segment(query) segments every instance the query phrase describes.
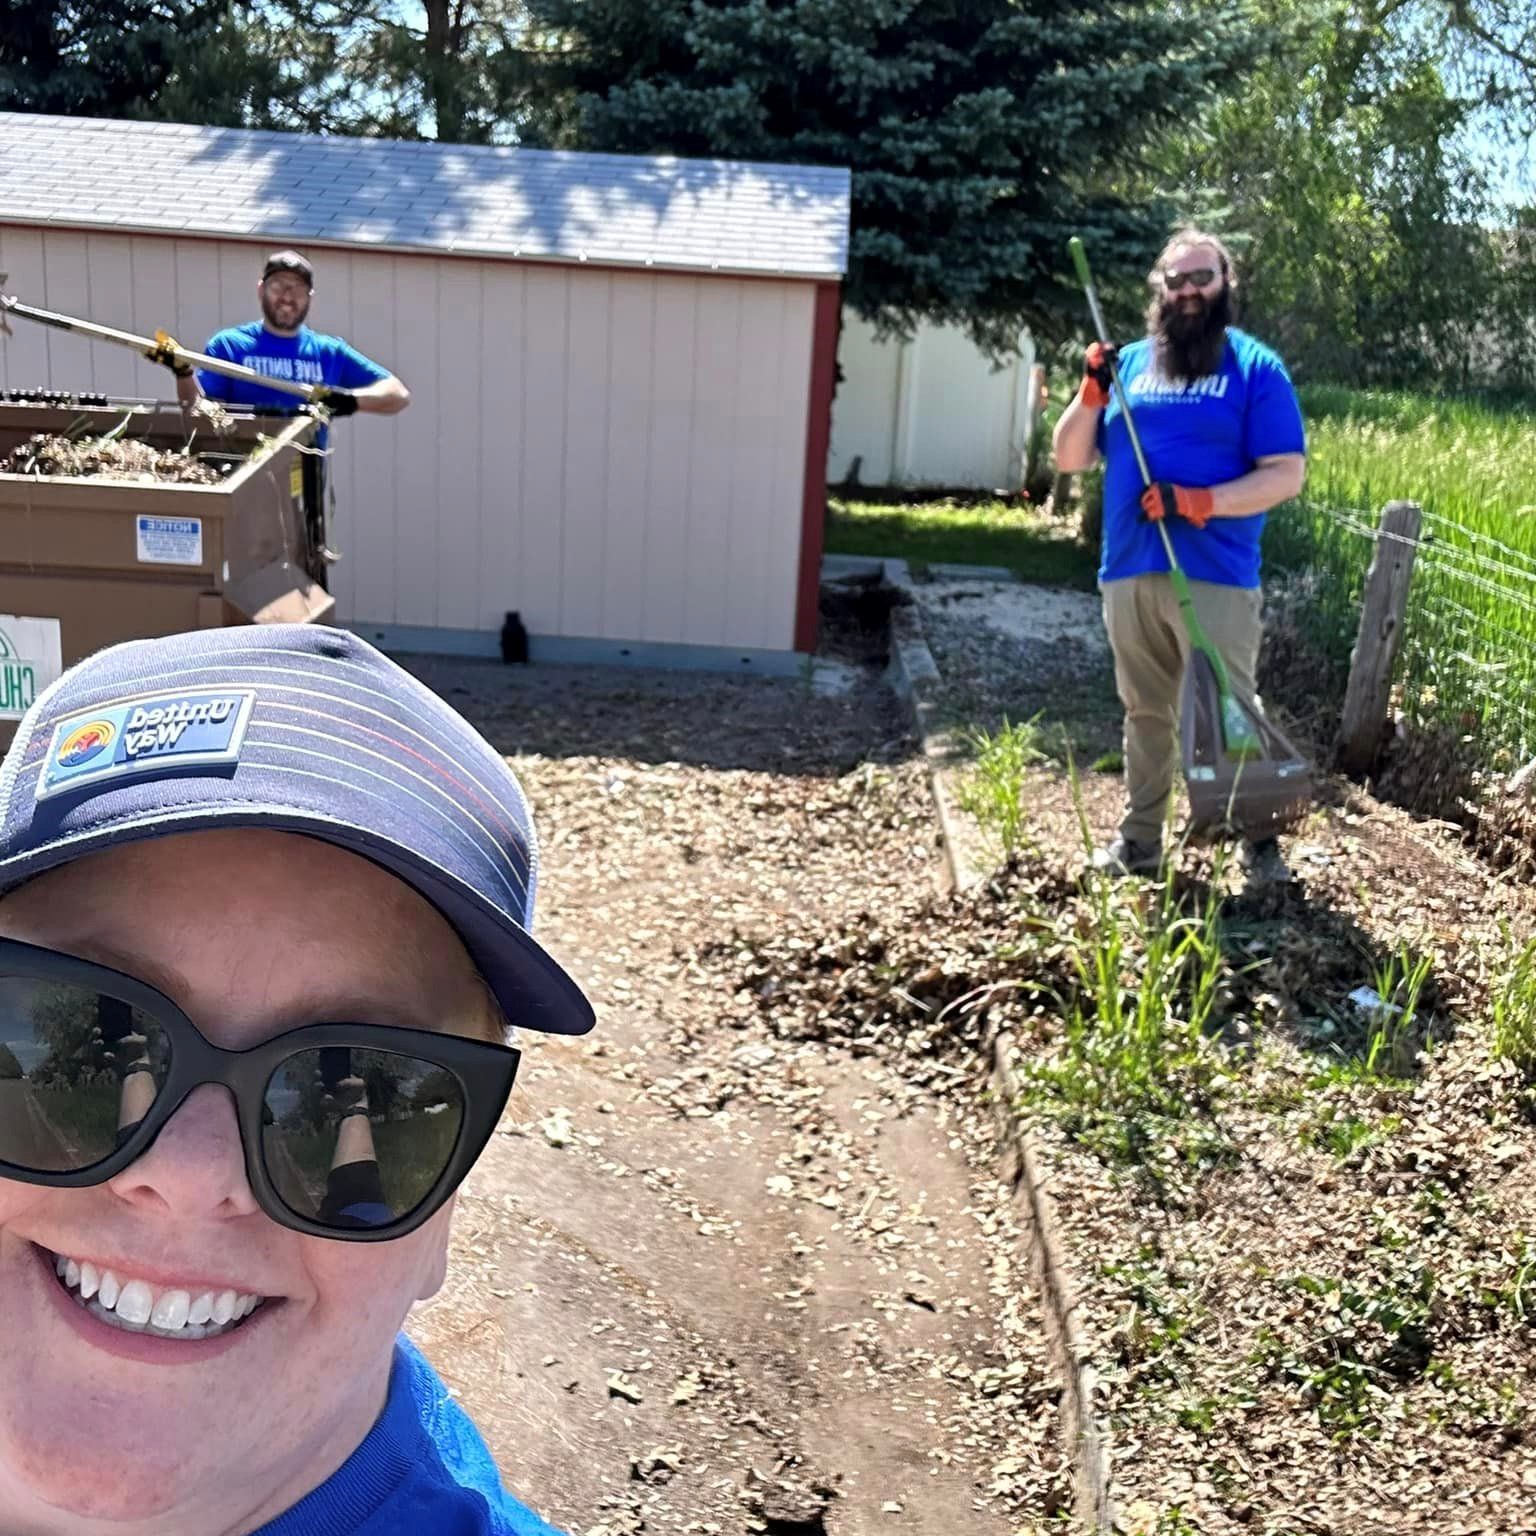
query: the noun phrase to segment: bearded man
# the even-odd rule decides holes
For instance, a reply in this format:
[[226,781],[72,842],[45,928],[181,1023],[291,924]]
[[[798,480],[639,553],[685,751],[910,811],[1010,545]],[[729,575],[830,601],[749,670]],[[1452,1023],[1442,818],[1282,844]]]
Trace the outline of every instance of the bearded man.
[[[1174,234],[1149,273],[1148,335],[1119,352],[1095,342],[1087,349],[1082,386],[1055,428],[1054,445],[1058,471],[1077,474],[1104,460],[1102,555],[1099,582],[1119,694],[1125,710],[1124,760],[1128,805],[1116,838],[1094,854],[1093,867],[1114,876],[1156,872],[1163,862],[1162,836],[1176,768],[1179,697],[1191,647],[1169,579],[1169,565],[1155,522],[1165,521],[1203,628],[1224,658],[1235,691],[1257,708],[1255,679],[1262,635],[1260,544],[1266,513],[1299,493],[1305,476],[1305,434],[1299,403],[1286,369],[1274,351],[1233,325],[1237,279],[1231,255],[1220,240],[1196,228]],[[1283,880],[1289,877],[1277,840],[1270,838],[1244,848],[1244,862],[1255,879]],[[1145,488],[1119,400],[1112,393],[1110,360],[1115,360],[1155,484]]]

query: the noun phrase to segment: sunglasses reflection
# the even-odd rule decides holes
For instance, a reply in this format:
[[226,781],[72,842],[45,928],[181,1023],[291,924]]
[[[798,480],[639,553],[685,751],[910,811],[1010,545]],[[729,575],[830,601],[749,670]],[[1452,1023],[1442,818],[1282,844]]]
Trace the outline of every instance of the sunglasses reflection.
[[[243,1128],[247,1151],[267,1180],[255,1190],[268,1214],[283,1222],[291,1216],[336,1233],[391,1225],[416,1210],[438,1184],[454,1153],[464,1121],[463,1088],[442,1064],[371,1046],[298,1048],[277,1067],[263,1093],[257,1125]],[[176,1028],[109,994],[14,976],[0,983],[0,1157],[14,1167],[63,1172],[88,1169],[122,1148],[141,1130],[168,1081]]]
[[[385,1194],[370,1119],[370,1105],[365,1080],[353,1070],[351,1049],[339,1046],[312,1053],[319,1058],[320,1106],[312,1121],[334,1140],[322,1193],[315,1191],[282,1138],[268,1142],[268,1153],[279,1165],[274,1171],[280,1184],[311,1192],[306,1203],[320,1222],[339,1227],[373,1226],[393,1218]],[[146,1034],[137,1027],[132,1008],[116,998],[99,997],[97,1028],[121,1076],[116,1147],[120,1147],[136,1133],[159,1090]],[[269,1125],[275,1120],[268,1105],[262,1118]]]

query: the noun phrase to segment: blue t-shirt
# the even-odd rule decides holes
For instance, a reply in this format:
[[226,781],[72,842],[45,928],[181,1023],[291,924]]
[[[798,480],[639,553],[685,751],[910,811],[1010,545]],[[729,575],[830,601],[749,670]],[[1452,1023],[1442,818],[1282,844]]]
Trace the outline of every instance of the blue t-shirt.
[[[209,356],[244,365],[268,376],[308,385],[322,384],[351,391],[388,379],[389,373],[338,337],[317,333],[304,325],[295,336],[277,336],[259,321],[217,332],[204,349]],[[199,369],[196,379],[207,397],[242,408],[290,414],[303,404],[301,397]]]
[[558,1532],[506,1494],[487,1448],[469,1419],[450,1397],[442,1381],[413,1344],[402,1335],[397,1342],[385,1409],[361,1445],[326,1482],[252,1536],[424,1536],[561,1536]]
[[[1229,328],[1219,372],[1189,383],[1163,381],[1154,370],[1152,341],[1144,338],[1119,352],[1119,370],[1153,479],[1194,487],[1212,486],[1247,475],[1262,456],[1305,452],[1305,430],[1295,390],[1281,361],[1271,349],[1239,329]],[[1117,397],[1101,416],[1096,443],[1105,461],[1101,583],[1169,569],[1160,535],[1138,505],[1145,489]],[[1260,585],[1260,544],[1266,513],[1212,520],[1202,531],[1177,516],[1166,520],[1178,559],[1191,579],[1251,589]]]

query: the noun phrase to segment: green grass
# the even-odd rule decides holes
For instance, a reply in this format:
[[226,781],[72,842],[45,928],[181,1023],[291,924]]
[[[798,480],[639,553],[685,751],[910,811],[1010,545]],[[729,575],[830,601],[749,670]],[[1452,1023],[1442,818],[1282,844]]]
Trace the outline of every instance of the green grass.
[[1038,717],[1011,725],[1005,716],[999,731],[991,732],[976,727],[964,734],[976,760],[973,768],[961,781],[958,796],[960,808],[975,818],[987,834],[1000,845],[1003,858],[1008,860],[1025,842],[1026,815],[1024,791],[1029,770],[1047,761],[1050,756],[1043,745]]
[[1536,938],[1517,947],[1506,926],[1503,936],[1505,953],[1491,988],[1491,1003],[1494,1054],[1518,1068],[1528,1081],[1536,1080]]
[[[1138,1165],[1159,1188],[1172,1188],[1189,1172],[1221,1163],[1231,1151],[1215,1120],[1203,1113],[1219,1099],[1231,1074],[1215,1037],[1218,1001],[1227,970],[1221,930],[1219,890],[1223,873],[1221,855],[1204,899],[1182,896],[1171,863],[1156,880],[1118,882],[1098,876],[1088,882],[1085,921],[1062,936],[1076,984],[1061,1002],[1065,1025],[1057,1048],[1024,1067],[1043,1109],[1083,1146],[1110,1163]],[[1075,768],[1071,776],[1086,853],[1093,847]]]
[[1077,540],[1075,522],[1052,517],[1017,502],[951,497],[906,502],[853,500],[829,496],[825,546],[828,553],[902,558],[919,564],[947,563],[1003,566],[1026,581],[1091,590],[1096,580],[1096,555]]
[[[394,1120],[375,1120],[370,1128],[388,1203],[399,1212],[411,1209],[424,1197],[451,1156],[461,1124],[459,1115],[447,1113],[434,1116],[414,1115]],[[274,1154],[269,1169],[284,1198],[298,1210],[319,1206],[335,1149],[335,1133],[287,1131],[277,1138],[290,1164]]]
[[1309,475],[1303,500],[1272,518],[1265,536],[1269,568],[1311,574],[1301,578],[1307,634],[1341,677],[1357,634],[1360,600],[1373,546],[1361,529],[1374,529],[1386,501],[1407,498],[1423,505],[1426,542],[1418,552],[1398,674],[1403,712],[1413,723],[1442,729],[1463,740],[1477,761],[1507,769],[1536,755],[1536,417],[1527,410],[1471,400],[1312,386],[1301,391],[1309,432]]

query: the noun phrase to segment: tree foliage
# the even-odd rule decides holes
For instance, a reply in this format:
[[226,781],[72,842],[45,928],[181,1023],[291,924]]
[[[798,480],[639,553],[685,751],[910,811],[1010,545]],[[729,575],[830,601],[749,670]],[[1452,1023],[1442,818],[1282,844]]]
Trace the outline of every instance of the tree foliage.
[[524,17],[518,0],[274,0],[243,4],[239,26],[249,34],[264,32],[269,53],[286,39],[300,45],[287,53],[287,96],[291,112],[305,123],[337,132],[453,142],[485,143],[508,138],[521,111],[515,57]]
[[1326,0],[1294,10],[1271,55],[1243,87],[1167,142],[1157,172],[1142,181],[1143,196],[1171,192],[1197,220],[1229,232],[1242,257],[1246,320],[1305,374],[1379,382],[1468,386],[1496,378],[1524,382],[1529,348],[1510,341],[1527,327],[1518,307],[1522,290],[1529,298],[1529,253],[1497,205],[1486,162],[1472,151],[1468,132],[1486,105],[1454,89],[1444,41],[1397,0]]
[[1094,164],[1144,152],[1155,137],[1249,67],[1263,36],[1240,0],[1209,5],[1193,27],[1185,10],[1149,0],[1088,8],[1058,0],[528,0],[535,31],[524,53],[529,83],[525,140],[595,150],[845,166],[853,171],[853,218],[846,296],[856,310],[885,329],[908,330],[921,318],[962,324],[987,346],[1007,348],[1023,326],[1058,334],[1081,308],[1064,254],[1069,235],[1083,232],[1107,268],[1139,263],[1165,227],[1169,209],[1158,200],[1136,202],[1093,184]]
[[205,50],[220,26],[227,0],[0,0],[0,109],[94,116],[136,116],[148,113],[185,58]]

